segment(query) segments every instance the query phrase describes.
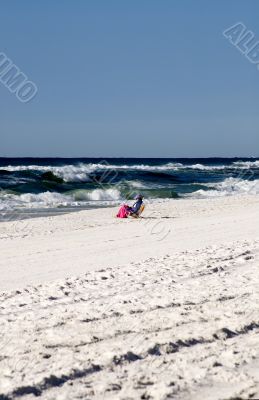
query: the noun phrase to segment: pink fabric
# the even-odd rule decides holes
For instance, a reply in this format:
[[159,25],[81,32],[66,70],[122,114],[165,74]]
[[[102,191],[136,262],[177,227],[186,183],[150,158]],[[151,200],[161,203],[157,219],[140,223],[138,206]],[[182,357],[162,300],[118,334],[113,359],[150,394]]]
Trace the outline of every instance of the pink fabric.
[[120,218],[127,218],[129,214],[128,210],[128,206],[124,204],[124,205],[121,206],[118,212],[117,217]]

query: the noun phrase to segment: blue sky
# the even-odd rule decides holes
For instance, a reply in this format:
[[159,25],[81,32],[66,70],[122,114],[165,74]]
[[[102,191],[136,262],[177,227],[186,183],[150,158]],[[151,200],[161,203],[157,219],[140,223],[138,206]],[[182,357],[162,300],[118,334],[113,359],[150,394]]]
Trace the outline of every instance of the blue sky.
[[222,36],[222,31],[241,20],[259,38],[258,20],[259,14],[259,3],[255,0],[194,0],[145,0],[117,1],[86,0],[64,1],[2,0],[1,5],[1,20],[0,29],[1,45],[0,52],[4,52],[38,87],[38,94],[31,102],[22,103],[0,83],[0,100],[1,108],[0,131],[1,139],[0,156],[16,156],[121,157],[166,157],[259,156],[259,114],[259,70]]

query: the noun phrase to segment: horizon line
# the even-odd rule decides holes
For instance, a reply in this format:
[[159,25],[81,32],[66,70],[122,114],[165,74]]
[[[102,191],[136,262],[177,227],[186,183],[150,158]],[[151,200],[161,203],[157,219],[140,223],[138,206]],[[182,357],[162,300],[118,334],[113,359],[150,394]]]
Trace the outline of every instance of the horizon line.
[[259,156],[209,156],[205,157],[195,156],[187,156],[167,157],[163,156],[163,157],[137,157],[115,156],[80,156],[75,156],[77,157],[69,156],[0,156],[0,159],[69,159],[123,159],[241,159],[239,158],[246,159],[258,159],[259,157]]

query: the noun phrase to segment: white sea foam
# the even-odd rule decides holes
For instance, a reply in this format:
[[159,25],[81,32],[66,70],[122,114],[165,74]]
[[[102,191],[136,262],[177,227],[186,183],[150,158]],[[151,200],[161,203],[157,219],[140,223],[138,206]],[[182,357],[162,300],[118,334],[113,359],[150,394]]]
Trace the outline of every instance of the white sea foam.
[[206,185],[212,189],[206,190],[199,190],[194,192],[190,195],[191,197],[200,198],[221,197],[240,194],[240,195],[244,194],[248,195],[249,194],[259,194],[259,180],[244,180],[236,178],[229,178],[219,183],[212,183]]
[[117,204],[118,201],[122,199],[120,191],[116,189],[97,189],[92,191],[82,190],[77,190],[66,193],[68,194],[63,194],[55,192],[49,192],[49,191],[37,194],[28,193],[19,195],[0,190],[0,212],[20,208],[41,208],[79,206],[89,205],[94,203],[103,204]]
[[115,189],[112,188],[108,189],[96,189],[91,191],[83,190],[77,190],[72,192],[72,196],[74,200],[79,201],[93,201],[97,202],[102,201],[117,201],[121,199],[121,195],[120,191],[114,188]]
[[255,168],[259,168],[259,160],[255,160],[257,161],[238,161],[233,163],[235,164],[233,164],[235,167],[247,169]]
[[228,168],[231,168],[231,166],[223,165],[208,165],[198,164],[195,164],[191,165],[183,166],[184,168],[189,169],[205,171],[217,171],[224,170]]

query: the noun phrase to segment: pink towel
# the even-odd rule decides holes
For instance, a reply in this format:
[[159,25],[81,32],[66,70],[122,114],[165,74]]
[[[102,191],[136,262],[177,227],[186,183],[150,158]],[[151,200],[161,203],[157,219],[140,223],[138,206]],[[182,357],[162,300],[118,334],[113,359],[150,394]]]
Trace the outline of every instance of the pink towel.
[[127,218],[129,214],[128,207],[126,204],[123,204],[120,208],[117,215],[118,218]]

